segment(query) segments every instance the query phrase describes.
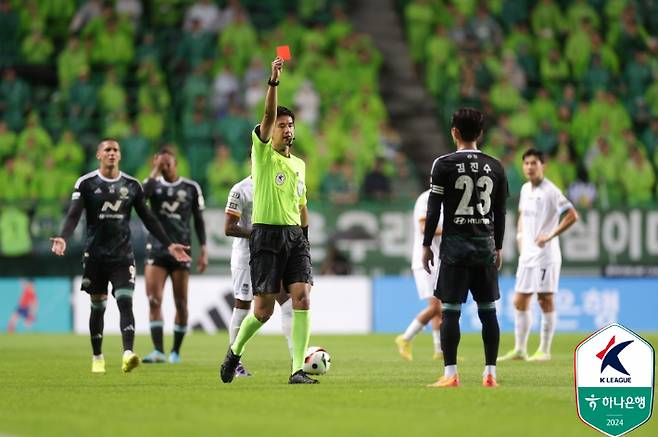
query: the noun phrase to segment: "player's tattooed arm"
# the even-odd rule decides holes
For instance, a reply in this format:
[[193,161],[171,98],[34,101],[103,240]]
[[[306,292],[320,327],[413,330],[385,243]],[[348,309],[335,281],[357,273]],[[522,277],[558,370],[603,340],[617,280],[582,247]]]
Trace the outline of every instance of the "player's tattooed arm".
[[200,252],[197,261],[197,271],[202,274],[206,269],[208,265],[208,254],[206,244],[206,238],[205,221],[204,221],[202,208],[203,202],[198,200],[193,203],[192,210],[194,225],[200,247]]
[[240,217],[235,214],[226,212],[225,216],[225,220],[224,231],[226,236],[249,239],[251,232],[251,228],[238,225]]
[[51,250],[54,253],[59,256],[64,256],[66,249],[66,240],[68,240],[73,233],[78,223],[84,208],[84,203],[80,191],[76,190],[73,194],[71,203],[63,224],[62,230],[59,236],[50,238],[53,244]]

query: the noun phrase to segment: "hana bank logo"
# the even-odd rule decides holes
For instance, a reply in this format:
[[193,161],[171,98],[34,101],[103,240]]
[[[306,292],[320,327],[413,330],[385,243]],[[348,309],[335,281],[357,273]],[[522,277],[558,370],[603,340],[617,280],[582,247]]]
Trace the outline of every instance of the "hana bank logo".
[[617,336],[613,335],[605,348],[596,354],[597,359],[602,360],[601,364],[600,373],[603,374],[604,370],[609,367],[628,377],[600,377],[600,383],[631,383],[631,376],[622,363],[619,354],[635,340],[630,340],[615,344]]

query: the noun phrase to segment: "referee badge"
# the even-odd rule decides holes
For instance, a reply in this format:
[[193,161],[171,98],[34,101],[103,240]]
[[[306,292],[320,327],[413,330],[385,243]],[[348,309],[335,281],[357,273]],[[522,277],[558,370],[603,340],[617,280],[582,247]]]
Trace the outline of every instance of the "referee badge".
[[282,185],[285,181],[286,177],[284,173],[283,172],[279,172],[276,176],[275,179],[275,183],[278,185]]

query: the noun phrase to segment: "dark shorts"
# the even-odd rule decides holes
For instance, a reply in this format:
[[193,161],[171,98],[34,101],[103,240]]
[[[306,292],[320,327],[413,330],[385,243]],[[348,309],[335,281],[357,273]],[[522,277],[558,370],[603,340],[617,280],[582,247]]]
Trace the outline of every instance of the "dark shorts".
[[30,307],[17,307],[16,312],[19,315],[24,318],[28,318],[31,317],[30,311]]
[[310,255],[310,246],[299,226],[286,226],[255,224],[252,231],[249,242],[250,252],[250,269],[253,293],[257,294],[270,293],[275,294],[279,292],[282,285],[287,289],[290,284],[299,282],[313,284],[311,260]]
[[176,260],[173,256],[168,253],[167,254],[159,253],[154,253],[148,250],[147,255],[145,262],[145,265],[150,266],[148,265],[160,267],[166,270],[169,275],[174,271],[181,270],[185,270],[189,271],[191,267],[191,262],[180,262]]
[[466,302],[469,290],[470,290],[474,300],[479,303],[494,302],[500,298],[498,279],[498,272],[495,265],[472,266],[452,265],[441,262],[437,286],[434,295],[444,303],[450,303],[454,304]]
[[83,277],[80,289],[90,294],[107,294],[108,290],[108,283],[112,283],[112,295],[118,289],[125,289],[134,290],[136,271],[134,261],[130,264],[124,263],[109,263],[85,258],[83,261]]

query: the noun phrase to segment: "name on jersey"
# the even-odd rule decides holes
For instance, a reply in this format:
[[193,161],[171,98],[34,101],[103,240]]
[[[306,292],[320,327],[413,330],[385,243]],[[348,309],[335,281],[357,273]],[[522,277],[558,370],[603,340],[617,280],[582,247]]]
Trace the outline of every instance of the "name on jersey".
[[488,225],[492,221],[488,218],[482,218],[472,217],[468,218],[462,217],[454,217],[453,222],[457,225],[476,224],[480,225],[481,224]]
[[[479,162],[469,162],[469,167],[470,171],[475,173],[479,172]],[[457,171],[459,173],[466,173],[466,163],[456,163]],[[488,174],[492,171],[488,163],[483,166],[483,171]],[[477,157],[477,156],[468,154],[468,158]]]

